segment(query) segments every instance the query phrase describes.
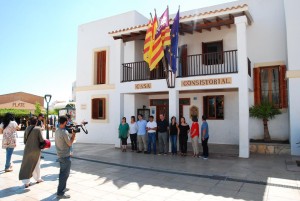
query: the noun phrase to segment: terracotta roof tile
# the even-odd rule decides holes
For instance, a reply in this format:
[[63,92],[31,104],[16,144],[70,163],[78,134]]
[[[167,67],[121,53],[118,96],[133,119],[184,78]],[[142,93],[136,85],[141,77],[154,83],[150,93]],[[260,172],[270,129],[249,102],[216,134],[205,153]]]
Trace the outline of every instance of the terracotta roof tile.
[[[201,16],[213,14],[228,11],[243,8],[249,6],[246,4],[242,4],[244,5],[240,5],[224,8],[211,11],[209,11],[201,13],[190,15],[181,16],[180,19],[187,19]],[[107,33],[110,34],[115,34],[121,32],[132,30],[134,30],[140,28],[146,28],[148,24],[143,24],[139,25],[122,29],[116,30]],[[170,17],[170,21],[173,21],[172,17],[171,19]]]

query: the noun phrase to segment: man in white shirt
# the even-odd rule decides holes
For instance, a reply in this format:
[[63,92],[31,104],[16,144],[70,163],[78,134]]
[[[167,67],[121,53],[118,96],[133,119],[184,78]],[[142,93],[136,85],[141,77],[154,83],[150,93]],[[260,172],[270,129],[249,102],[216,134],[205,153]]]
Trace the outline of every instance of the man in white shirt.
[[153,119],[155,118],[152,116],[149,117],[149,122],[148,122],[146,127],[148,134],[148,154],[152,153],[151,152],[151,148],[153,145],[153,154],[157,155],[156,154],[156,136],[157,124]]

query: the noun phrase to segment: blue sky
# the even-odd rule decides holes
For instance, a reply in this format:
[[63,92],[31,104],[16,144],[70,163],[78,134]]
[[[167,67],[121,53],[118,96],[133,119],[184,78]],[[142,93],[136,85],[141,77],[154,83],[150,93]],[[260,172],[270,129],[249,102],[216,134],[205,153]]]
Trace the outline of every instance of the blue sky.
[[194,9],[232,1],[232,0],[153,0],[146,1],[136,0],[112,0],[108,1],[96,0],[0,0],[0,73],[1,77],[0,88],[0,94],[4,94],[22,91],[42,96],[45,94],[52,94],[52,101],[59,100],[67,100],[71,99],[71,91],[72,83],[76,78],[77,36],[77,29],[79,25],[92,21],[117,14],[123,13],[132,10],[136,10],[147,17],[156,8],[158,15],[161,15],[168,5],[170,10],[170,14],[176,13],[179,5],[181,11],[185,11]]

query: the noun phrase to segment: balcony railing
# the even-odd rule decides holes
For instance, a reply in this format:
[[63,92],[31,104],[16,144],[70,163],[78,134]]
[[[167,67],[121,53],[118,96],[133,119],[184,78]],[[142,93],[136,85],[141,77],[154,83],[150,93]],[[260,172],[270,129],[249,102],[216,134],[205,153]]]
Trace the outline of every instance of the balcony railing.
[[[178,62],[177,69],[178,69],[177,76],[180,77],[186,77],[208,75],[219,74],[238,73],[237,54],[237,50],[232,50],[230,51],[218,52],[214,53],[200,54],[190,55],[183,57],[178,58]],[[139,62],[135,62],[127,63],[122,64],[122,68],[121,81],[123,82],[144,80],[165,79],[164,69],[161,63],[160,63],[158,68],[150,72],[149,68],[147,63],[143,61]]]

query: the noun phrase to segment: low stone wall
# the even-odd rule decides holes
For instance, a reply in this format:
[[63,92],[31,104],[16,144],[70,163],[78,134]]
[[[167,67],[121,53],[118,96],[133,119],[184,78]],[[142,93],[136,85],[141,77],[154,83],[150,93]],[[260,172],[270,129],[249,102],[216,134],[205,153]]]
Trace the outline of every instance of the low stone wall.
[[260,154],[264,154],[269,155],[273,154],[278,155],[290,155],[291,153],[290,144],[284,144],[266,143],[250,143],[250,153],[255,154],[253,153]]

